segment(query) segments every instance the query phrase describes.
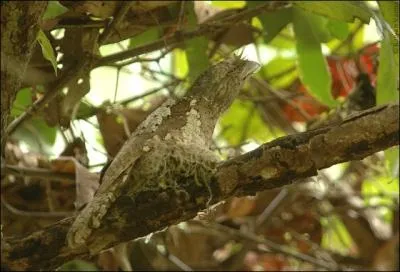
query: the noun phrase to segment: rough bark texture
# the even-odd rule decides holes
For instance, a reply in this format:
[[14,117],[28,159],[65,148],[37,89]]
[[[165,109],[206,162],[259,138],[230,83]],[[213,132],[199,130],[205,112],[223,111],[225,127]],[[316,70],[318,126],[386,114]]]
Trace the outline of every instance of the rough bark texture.
[[[216,174],[209,182],[213,192],[213,203],[220,201],[234,195],[250,195],[262,190],[280,187],[294,182],[300,179],[316,175],[319,170],[341,162],[360,159],[379,151],[399,144],[399,104],[376,107],[350,117],[339,125],[280,138],[264,145],[253,151],[220,164]],[[127,225],[120,237],[115,237],[114,241],[108,244],[107,248],[122,242],[134,239],[148,234],[173,224],[193,218],[206,204],[210,193],[205,189],[200,191],[194,182],[187,185],[186,191],[191,192],[189,198],[182,198],[180,202],[174,201],[176,197],[174,190],[162,190],[149,192],[145,191],[137,196],[136,203],[127,210],[133,222]],[[89,251],[72,251],[66,245],[65,237],[74,218],[67,218],[43,230],[32,234],[22,239],[7,239],[2,256],[2,267],[14,270],[34,270],[41,269],[46,270],[53,269],[65,262],[76,257],[85,259],[90,258]],[[90,239],[102,239],[105,234],[100,227],[93,234]],[[123,206],[124,202],[118,202],[114,204]]]
[[8,121],[10,110],[17,93],[21,85],[22,79],[27,67],[33,49],[36,43],[36,39],[39,28],[39,21],[47,6],[47,1],[34,1],[30,2],[20,1],[6,1],[1,3],[1,134],[2,138],[1,143],[1,150],[3,150],[5,142],[5,131]]

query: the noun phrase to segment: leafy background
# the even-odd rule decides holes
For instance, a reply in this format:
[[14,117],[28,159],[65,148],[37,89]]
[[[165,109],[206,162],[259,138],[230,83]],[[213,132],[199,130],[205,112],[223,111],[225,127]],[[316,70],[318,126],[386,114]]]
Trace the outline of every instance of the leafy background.
[[[12,108],[12,116],[17,117],[48,91],[54,81],[75,62],[91,53],[104,62],[69,84],[62,93],[33,118],[19,126],[7,144],[9,174],[2,187],[3,234],[8,235],[25,234],[71,214],[75,204],[88,201],[98,186],[98,173],[108,159],[114,156],[128,136],[144,118],[170,95],[180,96],[196,77],[210,65],[235,52],[260,63],[262,67],[245,86],[239,96],[220,120],[215,130],[213,149],[224,159],[249,151],[274,138],[306,130],[343,110],[351,94],[360,91],[359,73],[367,74],[371,85],[376,91],[376,105],[398,101],[398,6],[398,2],[351,1],[295,1],[282,8],[257,15],[236,25],[224,24],[223,19],[236,14],[243,8],[260,8],[267,3],[259,1],[244,1],[170,2],[133,5],[117,29],[102,46],[95,46],[96,33],[113,15],[122,2],[101,2],[81,1],[75,4],[65,1],[50,1],[38,37],[38,45],[29,66],[41,72],[42,78],[26,78]],[[75,270],[137,269],[224,269],[267,270],[332,268],[331,264],[362,268],[389,269],[394,268],[394,242],[398,234],[399,161],[397,147],[376,154],[363,160],[341,164],[322,171],[316,178],[302,186],[293,185],[277,190],[262,192],[253,197],[234,198],[227,201],[216,210],[215,221],[220,225],[249,233],[248,237],[223,234],[218,236],[195,222],[184,223],[171,227],[160,237],[153,237],[151,242],[133,242],[99,254],[97,262],[91,264],[80,261],[65,264],[65,269]],[[222,27],[220,31],[207,33],[142,55],[123,58],[106,62],[106,57],[143,47],[186,31],[194,31],[203,25]],[[33,172],[20,172],[23,167],[65,174],[59,178]],[[252,233],[263,235],[263,242],[251,240]],[[280,245],[271,250],[268,241]],[[349,216],[351,210],[357,217]]]

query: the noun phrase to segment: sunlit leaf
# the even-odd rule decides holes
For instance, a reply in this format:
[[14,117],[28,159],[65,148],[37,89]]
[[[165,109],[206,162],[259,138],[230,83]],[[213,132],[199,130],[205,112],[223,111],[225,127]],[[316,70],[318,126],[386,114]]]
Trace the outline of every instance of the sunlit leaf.
[[330,18],[347,22],[353,22],[355,18],[358,18],[365,23],[368,24],[371,16],[368,6],[364,3],[360,1],[293,1],[294,5],[307,11],[322,15]]
[[147,30],[140,34],[133,37],[129,39],[129,45],[128,47],[129,49],[144,45],[144,44],[152,42],[158,39],[159,37],[159,29],[158,27],[154,27]]
[[44,32],[41,30],[39,30],[37,38],[37,40],[39,43],[41,47],[44,58],[50,61],[54,69],[56,76],[57,74],[57,62],[55,54],[51,44]]
[[59,271],[99,271],[95,265],[91,263],[81,260],[72,260],[74,261],[70,261],[64,264],[57,269]]
[[30,148],[30,150],[37,152],[43,152],[50,153],[51,148],[54,144],[56,139],[57,131],[57,127],[50,127],[41,119],[33,118],[23,123],[21,127],[17,129],[13,135],[14,139],[20,140],[26,143]]
[[246,1],[241,1],[237,0],[239,1],[211,1],[211,5],[214,6],[224,8],[241,8],[245,6],[246,5]]
[[296,48],[298,56],[298,64],[301,80],[307,87],[313,96],[322,103],[331,107],[338,103],[333,98],[331,94],[331,84],[332,82],[330,73],[328,69],[326,61],[322,53],[321,46],[318,38],[313,31],[311,25],[312,22],[309,19],[308,13],[300,9],[295,8],[293,14],[294,31],[297,39]]
[[386,166],[389,173],[392,177],[398,177],[399,173],[399,147],[395,147],[385,150],[384,154],[385,156]]
[[28,106],[32,104],[32,97],[31,88],[25,88],[18,91],[18,92],[12,108],[11,111],[11,115],[13,116],[17,116],[23,113]]
[[379,1],[378,3],[382,14],[384,18],[389,25],[385,24],[387,30],[389,34],[394,56],[394,59],[396,63],[396,64],[398,68],[399,62],[399,7],[399,2],[397,1]]
[[284,29],[269,42],[268,45],[273,47],[279,50],[280,49],[294,49],[296,41],[294,35],[291,25],[287,25]]
[[350,33],[348,24],[344,22],[335,20],[328,20],[327,27],[331,34],[335,37],[342,40],[346,39],[349,34]]
[[397,101],[399,96],[398,88],[399,68],[397,63],[396,65],[395,57],[393,52],[393,48],[391,45],[389,35],[385,29],[385,34],[383,39],[381,42],[381,47],[380,51],[378,72],[377,79],[377,104],[384,104],[388,102]]
[[[185,42],[185,48],[187,60],[188,61],[189,71],[188,75],[189,83],[192,83],[197,77],[201,73],[209,67],[209,61],[207,53],[208,45],[208,39],[204,37],[199,37],[192,39]],[[188,18],[189,29],[194,28],[197,24],[197,19],[196,15],[194,11],[194,3],[186,4],[185,7]]]
[[184,78],[187,76],[188,72],[188,64],[187,59],[186,52],[180,49],[175,49],[173,52],[173,58],[174,66],[173,64],[174,70],[174,75],[179,78]]
[[284,88],[290,85],[298,76],[298,72],[296,64],[296,58],[286,58],[278,57],[273,59],[265,65],[264,65],[260,71],[263,75],[263,76],[273,87],[278,88]]
[[244,101],[236,100],[231,106],[227,112],[222,116],[220,120],[220,124],[223,130],[222,135],[225,140],[232,145],[236,145],[241,144],[242,140],[246,141],[246,140],[250,139],[261,142],[265,142],[271,138],[271,134],[268,129],[267,129],[258,112],[254,109],[254,105],[248,101]]
[[68,9],[66,8],[57,1],[48,1],[48,4],[45,12],[42,18],[44,20],[51,19],[61,14],[66,12]]
[[[268,43],[292,20],[292,8],[281,9],[276,11],[270,12],[265,12],[258,16],[263,26],[264,35],[263,35],[265,43]],[[250,8],[256,7],[256,6],[261,4],[265,4],[265,2],[257,1],[247,1],[247,6]]]
[[344,254],[348,254],[353,241],[348,231],[340,218],[336,216],[330,216],[326,218],[321,218],[321,224],[324,229],[321,244],[323,248]]

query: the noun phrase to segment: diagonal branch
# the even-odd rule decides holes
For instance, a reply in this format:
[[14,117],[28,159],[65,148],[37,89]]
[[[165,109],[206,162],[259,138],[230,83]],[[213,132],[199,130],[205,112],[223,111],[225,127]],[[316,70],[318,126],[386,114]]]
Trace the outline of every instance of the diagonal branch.
[[[209,181],[213,196],[213,204],[232,196],[251,195],[260,191],[284,186],[307,177],[317,175],[318,170],[346,161],[361,159],[377,152],[399,144],[399,104],[392,104],[377,107],[364,111],[350,117],[338,125],[279,138],[263,145],[253,151],[224,162],[220,164],[214,177]],[[125,228],[123,237],[115,237],[104,249],[111,247],[119,243],[141,237],[176,223],[188,220],[196,216],[197,212],[205,208],[209,195],[207,188],[199,188],[194,182],[183,189],[192,193],[188,198],[177,200],[176,192],[169,190],[155,191],[150,196],[148,191],[145,195],[138,194],[136,205],[127,211],[133,219]],[[63,263],[74,258],[89,259],[91,254],[83,249],[76,251],[69,249],[65,243],[65,237],[74,218],[70,217],[21,239],[9,238],[2,248],[2,266],[11,270],[43,270],[54,269]],[[93,233],[93,240],[103,239],[111,234],[100,228]]]

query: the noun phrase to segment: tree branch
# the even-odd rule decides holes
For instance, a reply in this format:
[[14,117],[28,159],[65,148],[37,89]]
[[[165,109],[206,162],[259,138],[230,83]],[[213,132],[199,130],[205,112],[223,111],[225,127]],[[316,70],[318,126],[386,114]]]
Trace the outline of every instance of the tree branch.
[[6,136],[5,130],[8,124],[9,113],[17,93],[19,89],[34,47],[36,44],[36,39],[39,28],[39,21],[47,6],[47,1],[34,1],[27,4],[20,1],[7,1],[1,3],[1,69],[1,149],[3,154]]
[[[399,104],[392,104],[372,108],[351,116],[338,125],[279,138],[263,145],[253,151],[224,162],[219,165],[216,174],[209,182],[213,195],[212,203],[215,203],[233,196],[251,195],[263,190],[281,187],[302,179],[316,175],[319,170],[342,162],[361,159],[377,152],[399,144]],[[122,242],[131,240],[180,222],[188,220],[196,216],[197,212],[205,208],[209,195],[208,190],[193,183],[182,189],[192,194],[187,198],[178,198],[177,192],[170,189],[139,193],[135,200],[135,204],[126,211],[133,220],[127,224],[121,232],[123,237],[112,236],[109,225],[106,232],[101,228],[94,231],[88,242],[105,239],[110,240],[105,249]],[[84,259],[90,258],[90,254],[84,248],[74,252],[66,246],[65,239],[68,230],[74,219],[70,217],[21,239],[12,238],[6,239],[2,254],[2,267],[14,270],[21,270],[54,269],[63,263],[77,257]],[[117,201],[116,205],[122,205]]]

